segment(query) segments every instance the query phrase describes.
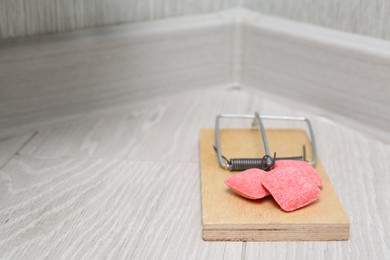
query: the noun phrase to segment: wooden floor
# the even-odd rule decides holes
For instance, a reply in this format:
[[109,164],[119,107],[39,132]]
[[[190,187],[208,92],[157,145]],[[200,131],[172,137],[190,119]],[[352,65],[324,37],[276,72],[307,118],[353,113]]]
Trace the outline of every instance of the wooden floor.
[[[49,125],[21,136],[14,136],[0,140],[0,258],[32,258],[67,259],[71,258],[182,259],[386,259],[390,253],[390,146],[365,134],[299,108],[236,88],[194,92],[142,102]],[[317,135],[319,155],[351,222],[351,236],[349,241],[339,242],[206,242],[202,240],[201,231],[200,177],[199,168],[199,128],[214,127],[215,115],[222,112],[251,113],[255,111],[265,114],[305,115],[310,117]],[[266,121],[266,127],[276,127]]]

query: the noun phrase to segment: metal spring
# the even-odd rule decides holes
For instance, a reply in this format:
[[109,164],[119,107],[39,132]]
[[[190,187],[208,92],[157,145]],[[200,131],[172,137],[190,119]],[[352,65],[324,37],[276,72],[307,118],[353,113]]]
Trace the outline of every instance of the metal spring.
[[[271,170],[275,167],[274,166],[276,160],[287,160],[306,161],[306,149],[304,144],[303,147],[303,155],[301,156],[283,157],[276,158],[276,153],[274,153],[274,158],[270,157],[271,156],[266,155],[262,158],[233,158],[229,160],[223,155],[221,155],[227,167],[230,171],[243,171],[248,169],[255,168],[267,171]],[[214,146],[214,150],[218,153],[216,147]]]
[[259,159],[257,158],[233,158],[228,161],[228,165],[229,165],[231,171],[242,171],[253,168],[256,168],[267,171],[273,169],[275,160],[288,160],[305,161],[305,160],[304,156],[296,156],[292,157],[286,157],[276,158],[272,160],[272,164],[267,164],[266,160],[268,159],[266,158]]
[[267,155],[260,159],[261,158],[234,158],[229,160],[228,163],[231,171],[241,171],[253,168],[256,168],[268,171],[274,168],[275,159],[276,153],[273,158]]
[[229,164],[231,166],[231,170],[234,171],[242,171],[253,168],[257,168],[260,169],[265,170],[264,168],[265,164],[264,159],[246,158],[233,158],[235,159],[230,159]]

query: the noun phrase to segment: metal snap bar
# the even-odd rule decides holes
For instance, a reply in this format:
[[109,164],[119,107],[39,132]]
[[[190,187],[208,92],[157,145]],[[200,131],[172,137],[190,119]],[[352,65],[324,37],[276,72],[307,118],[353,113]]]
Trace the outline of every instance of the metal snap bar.
[[[252,168],[257,168],[268,171],[274,167],[275,160],[299,160],[306,161],[306,153],[304,145],[303,148],[303,156],[276,158],[275,153],[273,158],[271,157],[267,139],[262,119],[277,120],[300,121],[306,122],[309,131],[312,149],[312,159],[309,163],[313,166],[317,163],[317,155],[315,137],[310,121],[306,117],[296,116],[263,115],[259,115],[256,111],[254,114],[221,114],[217,115],[215,123],[215,144],[214,148],[217,154],[220,167],[233,171],[241,171]],[[222,155],[220,143],[220,118],[237,118],[252,119],[254,125],[257,125],[263,140],[265,154],[263,158],[236,158],[228,159]]]

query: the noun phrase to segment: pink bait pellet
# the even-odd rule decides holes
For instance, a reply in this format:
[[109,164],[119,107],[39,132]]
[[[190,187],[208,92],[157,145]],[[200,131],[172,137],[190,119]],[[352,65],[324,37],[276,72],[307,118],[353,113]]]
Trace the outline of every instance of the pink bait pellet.
[[272,195],[275,200],[284,211],[293,211],[303,207],[317,200],[320,196],[320,190],[317,183],[315,183],[311,177],[306,173],[305,168],[291,167],[283,167],[279,164],[277,167],[263,175],[262,174],[261,182]]
[[286,160],[280,160],[275,162],[275,170],[281,168],[281,170],[286,171],[286,174],[294,169],[289,169],[292,168],[298,168],[303,171],[306,176],[311,179],[313,183],[315,183],[318,187],[322,187],[323,183],[318,173],[309,163],[304,161]]
[[262,170],[253,168],[254,169],[249,169],[234,175],[225,180],[225,184],[238,194],[246,198],[251,199],[260,199],[270,194],[268,190],[263,186],[262,181],[262,176],[269,173]]

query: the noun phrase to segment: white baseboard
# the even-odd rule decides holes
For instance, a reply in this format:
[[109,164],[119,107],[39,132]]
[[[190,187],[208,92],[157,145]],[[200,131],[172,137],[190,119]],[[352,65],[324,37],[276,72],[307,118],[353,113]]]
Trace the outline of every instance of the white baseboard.
[[122,104],[139,101],[150,97],[195,88],[201,88],[233,82],[232,76],[234,24],[220,15],[212,14],[192,17],[171,19],[160,21],[100,28],[64,34],[10,41],[0,43],[0,96],[0,129],[14,128],[23,125],[35,124],[56,118]]
[[366,129],[377,129],[381,136],[390,134],[390,43],[385,41],[341,32],[266,16],[249,14],[244,22],[242,46],[243,50],[242,65],[242,85],[253,87],[300,102],[328,111],[338,117],[342,116],[349,122],[356,121],[363,125],[367,125]]
[[210,87],[220,85],[238,85],[249,86],[274,95],[279,95],[320,109],[365,126],[389,140],[390,122],[390,42],[336,31],[262,15],[242,8],[211,14],[87,30],[71,33],[19,40],[0,42],[0,124],[2,131],[63,117],[133,102],[161,95],[167,95],[185,90]]

